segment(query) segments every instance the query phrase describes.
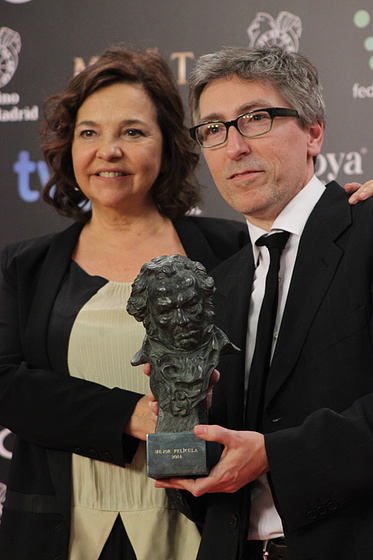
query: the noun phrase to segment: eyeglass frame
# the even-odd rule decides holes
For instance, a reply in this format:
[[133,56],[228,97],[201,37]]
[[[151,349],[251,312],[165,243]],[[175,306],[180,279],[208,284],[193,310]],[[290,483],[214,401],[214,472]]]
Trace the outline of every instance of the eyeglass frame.
[[[266,134],[272,130],[273,122],[274,118],[279,117],[292,117],[301,118],[297,110],[289,108],[269,107],[269,108],[258,109],[241,114],[236,118],[230,121],[222,121],[220,120],[203,122],[188,129],[191,137],[201,148],[206,149],[217,147],[225,143],[228,137],[229,128],[232,126],[245,138],[252,138],[261,136]],[[248,136],[242,133],[238,126],[238,120],[247,115],[251,115],[263,111],[268,113],[271,119],[271,122],[269,130],[265,132]],[[224,125],[226,130],[226,135],[224,141],[218,143],[211,146],[205,146],[201,145],[197,138],[197,134],[196,133],[197,129],[203,126],[220,123]]]

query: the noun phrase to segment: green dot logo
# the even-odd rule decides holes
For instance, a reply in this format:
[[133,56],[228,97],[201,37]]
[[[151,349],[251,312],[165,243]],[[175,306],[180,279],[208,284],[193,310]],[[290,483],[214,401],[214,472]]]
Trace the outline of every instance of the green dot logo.
[[[365,50],[370,53],[373,53],[373,38],[372,20],[371,16],[368,11],[364,10],[358,10],[354,15],[353,20],[356,27],[360,29],[365,29],[369,28],[372,34],[366,37],[363,43]],[[368,61],[369,66],[373,71],[373,54]]]

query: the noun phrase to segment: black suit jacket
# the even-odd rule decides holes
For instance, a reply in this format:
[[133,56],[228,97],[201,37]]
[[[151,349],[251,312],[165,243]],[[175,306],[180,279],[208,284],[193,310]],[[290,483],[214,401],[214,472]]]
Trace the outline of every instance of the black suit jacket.
[[[59,365],[52,368],[47,342],[49,317],[57,294],[81,230],[81,226],[75,224],[61,233],[15,244],[5,250],[2,257],[3,279],[0,291],[0,423],[13,431],[17,436],[14,447],[8,484],[8,490],[0,528],[0,560],[34,560],[67,559],[70,527],[71,487],[71,453],[78,453],[98,460],[109,461],[124,467],[137,447],[138,441],[123,435],[123,429],[141,395],[116,388],[109,389],[101,385],[68,376],[64,356]],[[201,261],[209,271],[248,242],[246,224],[206,218],[185,218],[174,223],[185,250],[191,259]]]
[[[266,390],[263,423],[270,469],[269,478],[275,502],[282,519],[290,551],[290,560],[353,560],[372,557],[371,532],[373,525],[373,348],[372,333],[373,299],[373,200],[354,207],[348,205],[346,193],[335,183],[330,183],[311,214],[302,236]],[[239,557],[248,527],[250,487],[246,486],[235,494],[207,494],[207,510],[199,560],[231,560]],[[254,268],[251,246],[248,245],[213,271],[217,289],[215,304],[218,326],[224,330],[232,342],[244,349],[249,305]],[[214,423],[238,430],[244,429],[244,351],[238,356],[224,355],[219,365],[221,379],[214,389],[212,413]]]

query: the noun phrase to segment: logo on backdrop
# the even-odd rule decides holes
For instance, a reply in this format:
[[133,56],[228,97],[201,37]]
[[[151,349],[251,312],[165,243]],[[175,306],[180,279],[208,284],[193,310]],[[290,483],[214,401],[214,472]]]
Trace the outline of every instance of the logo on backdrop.
[[[367,147],[363,147],[358,151],[353,151],[337,153],[322,153],[318,155],[315,172],[318,177],[323,181],[328,182],[337,178],[342,173],[348,177],[358,178],[364,174],[363,166],[364,158],[368,153]],[[45,161],[33,161],[29,152],[25,150],[18,153],[18,159],[12,167],[17,177],[17,188],[19,196],[24,202],[30,203],[37,202],[40,198],[40,189],[31,184],[39,183],[41,189],[49,178],[49,171]],[[0,434],[0,458],[2,453],[2,448],[1,431]]]
[[[19,33],[7,27],[0,27],[0,89],[8,85],[17,70],[18,64],[18,56],[21,50],[21,38]],[[33,121],[37,121],[39,117],[39,109],[36,104],[32,107],[28,106],[21,108],[18,105],[20,101],[20,95],[15,92],[9,93],[0,91],[0,122],[10,122]]]
[[6,491],[6,486],[5,484],[0,482],[0,518],[1,520],[3,505],[5,501]]
[[18,66],[18,55],[21,49],[21,39],[19,33],[7,27],[0,27],[0,55],[1,59],[0,74],[0,88],[8,84],[12,78]]
[[[352,85],[352,97],[356,99],[373,98],[373,83],[366,85],[362,85],[357,82]],[[365,10],[359,10],[355,12],[353,18],[353,22],[355,26],[359,29],[367,29],[370,24],[373,23],[372,19],[373,19],[369,12]],[[368,65],[371,70],[373,70],[373,36],[372,34],[366,36],[363,42],[364,49],[369,53],[372,53],[368,58]],[[368,28],[371,30],[371,27]]]
[[[371,16],[368,11],[364,10],[358,10],[353,17],[353,21],[355,26],[360,29],[366,29],[372,21]],[[369,53],[373,53],[373,37],[371,34],[364,39],[363,45],[365,50]],[[368,60],[369,67],[373,70],[373,54],[372,54]]]
[[364,174],[363,167],[363,156],[367,155],[368,151],[365,146],[358,151],[354,151],[337,153],[321,153],[317,156],[315,172],[316,176],[323,181],[328,182],[336,179],[339,173],[343,173],[348,177],[356,177]]
[[3,428],[0,432],[0,458],[9,459],[9,461],[12,457],[12,451],[11,451],[6,447],[5,442],[5,441],[8,436],[12,437],[12,434],[10,430],[6,428]]
[[265,45],[278,45],[290,52],[297,52],[299,48],[299,41],[302,31],[302,26],[301,19],[297,16],[286,11],[281,11],[275,20],[269,13],[259,12],[247,29],[247,33],[249,38],[249,47],[261,47]]
[[[170,56],[170,62],[176,61],[176,76],[178,85],[185,85],[188,83],[187,74],[187,64],[189,60],[194,60],[194,53],[190,51],[178,52],[172,52]],[[80,72],[86,68],[86,63],[82,57],[75,57],[74,62],[74,76],[78,75]],[[99,58],[96,56],[92,56],[88,64],[88,65],[92,64]],[[154,49],[156,53],[159,50]]]

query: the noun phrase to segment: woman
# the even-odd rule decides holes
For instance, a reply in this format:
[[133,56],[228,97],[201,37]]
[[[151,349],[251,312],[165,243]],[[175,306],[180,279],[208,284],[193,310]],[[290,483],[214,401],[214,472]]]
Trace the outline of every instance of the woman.
[[165,492],[154,488],[154,481],[146,477],[145,435],[155,430],[148,406],[148,381],[141,368],[132,368],[129,361],[141,345],[144,334],[142,325],[124,311],[132,283],[144,263],[159,255],[179,253],[202,262],[209,271],[248,241],[244,226],[222,220],[184,216],[199,202],[199,191],[192,176],[197,160],[185,126],[182,103],[172,73],[162,58],[154,52],[129,52],[120,47],[109,48],[98,60],[73,79],[62,93],[53,96],[46,102],[42,146],[52,173],[42,195],[60,214],[75,219],[75,223],[63,232],[15,244],[3,251],[3,280],[0,293],[0,423],[14,432],[16,438],[0,532],[0,556],[2,560],[39,560],[55,558],[74,560],[136,559],[141,560],[188,560],[195,558],[200,538],[196,526],[169,504]]

